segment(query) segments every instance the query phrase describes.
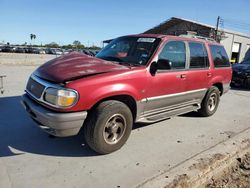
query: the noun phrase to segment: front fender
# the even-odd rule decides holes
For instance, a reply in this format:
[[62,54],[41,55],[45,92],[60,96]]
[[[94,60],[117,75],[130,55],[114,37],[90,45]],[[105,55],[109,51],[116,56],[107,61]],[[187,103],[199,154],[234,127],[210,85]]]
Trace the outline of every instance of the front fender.
[[88,110],[92,108],[95,104],[104,99],[107,98],[120,95],[127,95],[131,97],[136,101],[140,100],[140,95],[139,90],[134,87],[131,85],[123,83],[116,83],[118,84],[113,84],[102,86],[98,86],[94,87],[92,86],[88,88],[78,90],[80,95],[77,105],[72,108],[71,111],[77,111]]
[[88,106],[92,106],[95,104],[99,101],[109,97],[120,95],[127,95],[132,97],[135,101],[140,100],[140,95],[137,89],[136,89],[132,86],[131,85],[118,83],[119,84],[114,84],[101,87],[93,91],[89,97],[89,98],[91,102],[92,103]]

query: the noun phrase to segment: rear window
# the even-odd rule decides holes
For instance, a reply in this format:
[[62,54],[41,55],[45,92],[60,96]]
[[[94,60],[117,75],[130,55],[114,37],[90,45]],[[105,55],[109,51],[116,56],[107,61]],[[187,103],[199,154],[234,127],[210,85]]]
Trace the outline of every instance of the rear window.
[[210,49],[212,54],[214,65],[216,67],[229,67],[230,65],[229,59],[225,50],[223,46],[214,45],[210,45]]

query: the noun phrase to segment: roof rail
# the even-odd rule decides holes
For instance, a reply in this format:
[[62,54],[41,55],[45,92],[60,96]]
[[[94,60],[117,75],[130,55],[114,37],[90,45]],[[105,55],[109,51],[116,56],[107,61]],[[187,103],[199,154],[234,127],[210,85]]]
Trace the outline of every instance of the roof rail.
[[215,42],[216,40],[212,38],[202,36],[192,35],[187,35],[183,34],[178,36],[190,38],[201,39],[203,40]]

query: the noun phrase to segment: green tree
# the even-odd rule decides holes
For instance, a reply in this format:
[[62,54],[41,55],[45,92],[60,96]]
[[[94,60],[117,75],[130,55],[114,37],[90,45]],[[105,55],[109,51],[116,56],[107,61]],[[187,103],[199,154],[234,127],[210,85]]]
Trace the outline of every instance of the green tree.
[[56,42],[52,42],[50,43],[45,45],[46,47],[53,48],[59,48],[60,47]]
[[73,44],[74,48],[79,49],[84,48],[84,46],[83,43],[82,45],[80,41],[76,40],[73,42]]
[[68,45],[63,45],[62,48],[65,49],[73,49],[74,48],[72,44],[66,44]]

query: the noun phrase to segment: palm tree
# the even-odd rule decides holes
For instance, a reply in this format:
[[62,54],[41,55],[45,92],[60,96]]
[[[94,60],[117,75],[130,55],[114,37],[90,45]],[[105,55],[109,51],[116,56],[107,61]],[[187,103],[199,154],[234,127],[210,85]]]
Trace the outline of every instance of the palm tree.
[[34,34],[30,34],[31,43],[33,39],[35,40],[36,39],[36,35]]

